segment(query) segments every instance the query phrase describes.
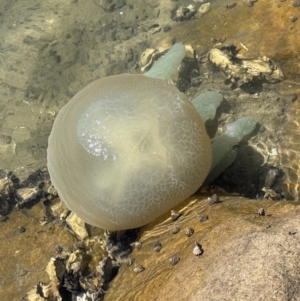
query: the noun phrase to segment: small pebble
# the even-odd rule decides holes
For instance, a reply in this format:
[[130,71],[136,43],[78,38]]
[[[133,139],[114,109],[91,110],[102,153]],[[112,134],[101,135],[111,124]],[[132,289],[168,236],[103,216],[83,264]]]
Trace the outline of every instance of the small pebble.
[[298,17],[296,16],[290,16],[289,18],[291,22],[293,22],[297,21]]
[[185,232],[185,235],[188,237],[192,236],[194,232],[194,229],[189,227],[188,227]]
[[140,250],[142,247],[142,243],[137,241],[134,242],[129,245],[134,249]]
[[19,272],[19,276],[23,276],[27,274],[29,272],[26,270],[22,270]]
[[295,102],[296,101],[298,97],[296,93],[292,93],[292,95],[291,93],[289,98],[291,102]]
[[208,219],[208,216],[204,214],[197,214],[197,218],[198,218],[200,222],[204,222],[205,221]]
[[229,9],[234,7],[238,4],[234,2],[230,2],[226,4],[226,8],[227,8]]
[[203,81],[203,78],[199,76],[194,76],[193,78],[192,76],[190,82],[193,87],[199,86]]
[[160,252],[161,248],[162,250],[162,245],[159,241],[155,241],[153,244],[153,247],[154,251],[159,252]]
[[264,216],[265,215],[265,211],[264,208],[260,208],[257,213],[258,213],[259,216]]
[[219,203],[220,202],[217,194],[213,194],[213,196],[209,198],[208,199],[208,204],[211,205],[216,204],[214,203]]
[[195,242],[195,245],[193,250],[193,254],[196,256],[198,256],[202,254],[203,252],[203,250],[201,246],[198,242]]
[[198,70],[197,69],[193,69],[190,76],[190,82],[193,87],[199,86],[202,83],[203,79],[200,75]]
[[174,256],[170,258],[169,261],[173,267],[174,266],[180,261],[180,258],[176,256]]
[[144,271],[145,269],[142,265],[138,264],[135,264],[134,267],[134,269],[133,269],[135,273],[139,274],[140,273]]
[[134,263],[135,259],[131,257],[128,257],[128,259],[127,257],[125,261],[128,266],[130,266]]
[[171,210],[171,215],[172,221],[176,221],[182,214],[179,212],[177,212],[173,210]]
[[54,247],[54,252],[58,254],[60,254],[63,250],[63,248],[61,246],[57,245]]
[[169,32],[171,29],[171,27],[169,26],[164,26],[163,29],[164,32]]
[[266,130],[265,126],[261,125],[259,129],[260,132],[262,133]]
[[292,3],[294,7],[299,7],[300,5],[300,1],[296,0],[298,1],[293,1]]
[[18,228],[19,233],[24,233],[26,230],[24,227],[20,226]]
[[177,234],[180,230],[180,228],[176,226],[174,226],[172,230],[172,234]]

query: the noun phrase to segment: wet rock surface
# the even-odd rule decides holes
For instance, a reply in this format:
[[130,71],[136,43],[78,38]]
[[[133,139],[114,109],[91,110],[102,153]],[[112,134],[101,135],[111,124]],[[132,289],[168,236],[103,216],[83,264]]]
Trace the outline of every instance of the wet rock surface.
[[[152,223],[142,228],[140,233],[139,240],[143,245],[140,250],[134,250],[131,256],[135,257],[135,262],[144,267],[143,272],[138,274],[134,272],[132,267],[122,266],[117,276],[112,282],[104,300],[213,300],[296,300],[300,299],[299,247],[300,239],[298,231],[299,209],[295,204],[287,202],[257,201],[221,196],[221,202],[211,205],[207,205],[207,199],[202,197],[192,200],[183,208],[178,208],[183,214],[176,223],[180,228],[191,227],[195,229],[194,235],[187,237],[182,231],[173,236],[169,231],[174,223],[167,215],[157,223]],[[209,219],[201,224],[195,214],[201,212],[209,215]],[[154,241],[159,241],[162,245],[160,252],[155,252],[152,245]],[[262,205],[267,213],[262,217],[256,213]],[[181,258],[175,265],[170,264],[169,258]]]

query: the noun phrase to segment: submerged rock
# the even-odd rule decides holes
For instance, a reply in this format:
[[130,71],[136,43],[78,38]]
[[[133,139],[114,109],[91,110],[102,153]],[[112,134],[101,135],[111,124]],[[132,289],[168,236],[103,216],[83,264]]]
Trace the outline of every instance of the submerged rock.
[[[169,216],[162,217],[157,221],[142,228],[139,240],[143,245],[142,250],[134,250],[132,255],[138,263],[144,267],[143,273],[137,274],[133,271],[133,267],[123,266],[112,283],[106,295],[105,300],[210,300],[275,300],[284,301],[289,295],[289,300],[298,300],[300,296],[300,264],[298,258],[300,241],[300,237],[297,232],[300,210],[296,204],[285,202],[247,200],[225,196],[220,196],[220,202],[210,207],[207,203],[207,196],[190,200],[181,211],[184,215],[175,223],[182,228],[192,227],[196,230],[191,237],[187,237],[183,231],[174,236],[170,231],[174,224]],[[196,213],[203,213],[207,214],[211,217],[203,223],[199,223]],[[158,252],[153,251],[153,242],[159,240],[164,247]],[[262,205],[268,213],[264,216],[257,215],[257,211]],[[170,258],[180,258],[176,265],[170,264]]]

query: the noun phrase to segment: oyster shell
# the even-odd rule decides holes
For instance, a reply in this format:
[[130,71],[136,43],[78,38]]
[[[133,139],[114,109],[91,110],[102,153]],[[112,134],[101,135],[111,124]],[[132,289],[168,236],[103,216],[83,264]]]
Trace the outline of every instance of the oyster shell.
[[[270,82],[276,82],[284,79],[283,73],[278,63],[269,58],[265,56],[260,57],[256,58],[248,58],[242,57],[238,55],[234,45],[223,47],[220,49],[214,48],[209,51],[207,56],[209,60],[215,65],[225,72],[229,79],[238,86],[257,79],[264,79]],[[233,52],[229,51],[233,49]]]

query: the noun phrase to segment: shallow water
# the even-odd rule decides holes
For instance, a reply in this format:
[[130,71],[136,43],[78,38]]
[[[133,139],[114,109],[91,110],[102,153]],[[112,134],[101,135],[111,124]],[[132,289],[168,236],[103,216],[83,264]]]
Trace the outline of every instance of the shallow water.
[[[276,84],[257,82],[235,89],[224,83],[224,74],[214,66],[200,63],[199,72],[204,81],[198,86],[192,87],[188,79],[181,75],[178,86],[191,98],[208,89],[220,91],[226,100],[219,113],[218,134],[224,129],[224,125],[243,116],[250,116],[260,124],[261,128],[248,143],[241,146],[237,160],[216,182],[228,191],[252,197],[260,196],[269,168],[277,168],[281,174],[275,186],[292,198],[299,199],[299,164],[300,160],[299,125],[300,104],[298,99],[294,99],[293,94],[300,95],[299,51],[300,17],[300,7],[294,7],[291,2],[260,0],[251,7],[247,7],[247,1],[236,1],[237,5],[229,10],[223,0],[211,0],[210,10],[198,18],[182,21],[172,21],[170,12],[182,5],[187,6],[191,1],[173,1],[101,0],[85,1],[81,0],[65,1],[54,0],[44,1],[18,1],[0,0],[0,169],[10,170],[22,180],[37,169],[46,165],[47,140],[54,120],[61,107],[80,90],[95,79],[119,73],[141,73],[139,65],[141,54],[148,48],[155,48],[175,40],[194,47],[199,58],[206,53],[224,37],[223,45],[235,44],[242,56],[249,58],[266,56],[279,63],[286,79]],[[291,17],[299,17],[294,23]],[[200,2],[191,2],[198,6]]]
[[[171,11],[188,1],[177,2],[166,1],[162,4],[158,1],[139,2],[135,1],[112,1],[98,0],[86,2],[80,1],[70,1],[62,3],[58,1],[2,1],[1,6],[0,93],[0,168],[11,170],[22,180],[35,170],[46,165],[47,140],[54,119],[60,108],[75,94],[86,85],[95,79],[124,72],[139,73],[138,63],[142,52],[149,47],[157,47],[167,40],[173,39],[193,46],[198,55],[204,54],[217,43],[213,39],[225,37],[224,45],[235,44],[243,56],[250,58],[266,55],[280,64],[287,79],[275,86],[273,90],[284,96],[299,92],[299,59],[298,48],[299,21],[291,22],[290,17],[299,15],[299,9],[288,2],[259,0],[253,7],[248,7],[245,1],[239,1],[236,6],[230,9],[226,8],[223,1],[212,1],[208,12],[200,18],[175,22],[171,20]],[[284,170],[286,175],[285,182],[294,196],[298,195],[299,151],[298,135],[299,131],[298,117],[299,113],[299,101],[292,103],[287,96],[279,110],[270,110],[277,103],[271,100],[279,95],[265,95],[263,87],[254,85],[248,93],[247,115],[256,118],[267,130],[268,136],[253,143],[255,150],[262,154],[265,162]],[[205,74],[207,78],[196,90],[192,87],[186,92],[192,96],[207,89],[213,89],[229,93],[235,98],[241,97],[244,91],[227,89],[218,78],[219,74],[211,76],[216,70],[207,69]],[[234,114],[234,119],[244,115],[245,106],[241,102],[230,103],[229,114]],[[270,101],[270,106],[260,106],[259,102],[265,103]],[[280,120],[275,115],[285,114]],[[225,112],[220,119],[228,117]],[[255,93],[259,95],[258,99],[253,97]],[[249,105],[249,100],[255,103]]]

